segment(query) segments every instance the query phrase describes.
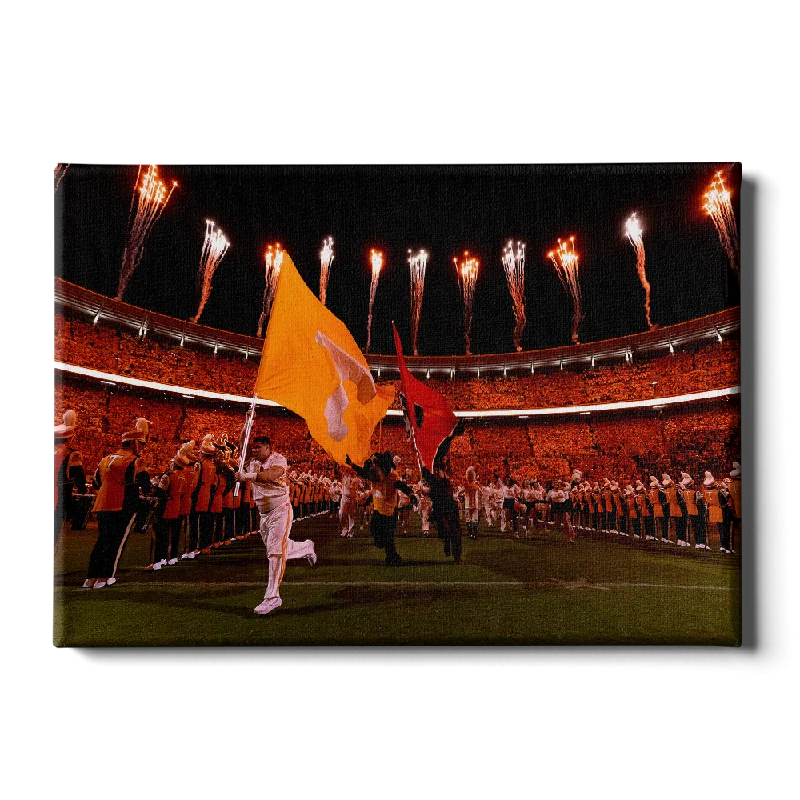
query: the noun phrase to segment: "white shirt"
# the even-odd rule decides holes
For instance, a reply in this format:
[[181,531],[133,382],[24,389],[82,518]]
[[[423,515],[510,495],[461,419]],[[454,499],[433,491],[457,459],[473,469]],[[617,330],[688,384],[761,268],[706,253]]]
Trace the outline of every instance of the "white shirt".
[[283,475],[274,483],[263,483],[259,481],[253,481],[253,491],[254,499],[260,510],[271,510],[284,503],[289,501],[289,491],[286,473],[288,468],[287,459],[282,455],[273,451],[265,462],[252,461],[250,467],[250,472],[260,472],[268,470],[273,467],[282,467],[284,471]]

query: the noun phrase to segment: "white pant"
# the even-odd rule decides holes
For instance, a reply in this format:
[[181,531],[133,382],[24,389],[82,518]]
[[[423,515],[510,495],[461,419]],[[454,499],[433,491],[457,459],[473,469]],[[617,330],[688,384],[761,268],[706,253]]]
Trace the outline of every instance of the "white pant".
[[293,510],[291,504],[285,503],[266,513],[260,512],[260,534],[267,550],[267,556],[283,556],[285,560],[305,557],[314,553],[314,544],[312,540],[297,542],[289,538],[293,519]]

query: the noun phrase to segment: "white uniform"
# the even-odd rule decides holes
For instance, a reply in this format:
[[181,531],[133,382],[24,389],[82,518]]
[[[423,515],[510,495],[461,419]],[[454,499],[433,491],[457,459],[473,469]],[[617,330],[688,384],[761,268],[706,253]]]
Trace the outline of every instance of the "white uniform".
[[355,524],[356,507],[358,498],[359,480],[354,474],[347,472],[343,476],[341,484],[341,502],[339,510],[339,517],[341,528],[341,536],[352,538]]
[[295,542],[289,538],[293,519],[293,510],[291,506],[286,472],[288,466],[286,457],[273,451],[265,462],[252,462],[250,472],[260,472],[275,467],[283,467],[284,473],[275,483],[263,483],[253,480],[253,494],[260,516],[260,534],[267,550],[267,556],[282,556],[287,559],[307,557],[314,553],[314,541]]

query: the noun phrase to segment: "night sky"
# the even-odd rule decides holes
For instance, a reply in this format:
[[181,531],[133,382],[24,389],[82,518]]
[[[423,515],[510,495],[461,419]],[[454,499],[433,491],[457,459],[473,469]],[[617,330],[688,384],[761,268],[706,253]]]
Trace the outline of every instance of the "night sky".
[[[579,332],[581,343],[639,332],[646,328],[641,286],[635,268],[635,254],[624,233],[625,218],[636,210],[643,228],[654,323],[669,325],[739,304],[739,288],[710,219],[702,210],[702,197],[715,172],[723,168],[738,220],[740,165],[723,164],[487,167],[263,167],[159,166],[161,180],[180,183],[147,241],[141,263],[128,284],[125,301],[185,320],[197,309],[196,277],[207,219],[213,219],[232,243],[218,269],[201,323],[255,336],[264,288],[264,252],[268,243],[281,242],[316,295],[319,287],[319,253],[324,236],[333,235],[335,254],[328,290],[328,307],[345,322],[359,344],[365,346],[370,277],[369,252],[374,247],[384,252],[384,265],[375,302],[371,352],[393,353],[390,322],[393,318],[410,353],[410,329],[408,249],[425,248],[429,256],[419,336],[420,355],[464,353],[463,310],[453,259],[466,249],[480,259],[472,334],[472,353],[512,352],[513,309],[501,261],[501,251],[510,238],[526,242],[527,325],[522,343],[526,350],[570,344],[571,302],[546,255],[559,237],[576,235],[585,317]],[[71,165],[56,195],[56,275],[113,298],[116,293],[137,167]]]

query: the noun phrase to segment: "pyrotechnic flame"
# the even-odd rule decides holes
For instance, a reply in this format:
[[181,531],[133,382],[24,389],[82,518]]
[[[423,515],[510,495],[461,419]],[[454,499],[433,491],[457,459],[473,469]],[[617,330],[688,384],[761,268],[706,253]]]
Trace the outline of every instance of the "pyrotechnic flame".
[[471,329],[475,286],[477,279],[479,267],[479,260],[469,256],[469,252],[465,251],[461,262],[457,258],[453,259],[456,268],[464,304],[464,326],[466,354],[471,356]]
[[54,170],[54,192],[57,190],[68,169],[70,165],[69,163],[66,164],[58,163],[56,168]]
[[116,299],[121,300],[131,276],[140,262],[147,237],[166,206],[178,182],[174,181],[168,192],[165,185],[158,177],[158,165],[150,165],[142,177],[142,166],[140,164],[129,213],[129,230],[128,241],[124,250],[119,284]]
[[281,268],[284,251],[279,243],[275,243],[275,245],[269,245],[265,254],[265,288],[262,306],[262,312],[259,319],[257,335],[261,337],[264,331],[264,325],[269,314],[273,303]]
[[739,277],[739,267],[738,263],[739,247],[738,231],[732,206],[730,191],[726,188],[721,171],[718,171],[713,179],[708,191],[704,196],[705,202],[702,207],[711,217],[717,231],[722,246],[728,257],[731,268]]
[[636,266],[640,281],[645,291],[645,309],[648,328],[652,329],[654,326],[651,320],[650,293],[651,288],[646,276],[645,263],[645,251],[642,236],[643,231],[636,212],[633,212],[626,222],[626,234],[629,241],[635,250],[637,258]]
[[411,290],[411,322],[412,344],[414,356],[418,355],[417,341],[424,287],[428,254],[423,250],[419,250],[415,256],[409,249],[409,258]]
[[373,307],[379,278],[383,263],[383,256],[382,252],[372,249],[370,256],[372,275],[370,289],[370,295],[368,321],[368,335],[366,349],[367,354],[371,344],[371,332],[373,311]]
[[547,256],[555,266],[557,274],[565,289],[571,296],[573,303],[573,322],[571,339],[574,344],[579,344],[578,329],[583,318],[582,309],[582,301],[578,270],[579,264],[579,255],[574,246],[575,236],[571,236],[566,242],[559,238],[556,250],[548,252]]
[[222,259],[231,245],[220,229],[215,229],[215,224],[212,220],[206,219],[206,232],[197,277],[198,286],[200,293],[200,300],[196,315],[190,320],[194,323],[198,323],[211,292],[213,275]]
[[515,347],[518,352],[522,351],[521,341],[526,323],[525,296],[525,243],[518,241],[516,251],[513,246],[513,241],[509,242],[503,253],[502,260],[505,271],[510,292],[512,297],[515,322],[513,337]]
[[332,237],[328,237],[323,242],[323,247],[320,253],[321,266],[320,279],[320,301],[326,306],[326,300],[327,288],[331,265],[334,259],[334,254],[333,247],[334,241]]

